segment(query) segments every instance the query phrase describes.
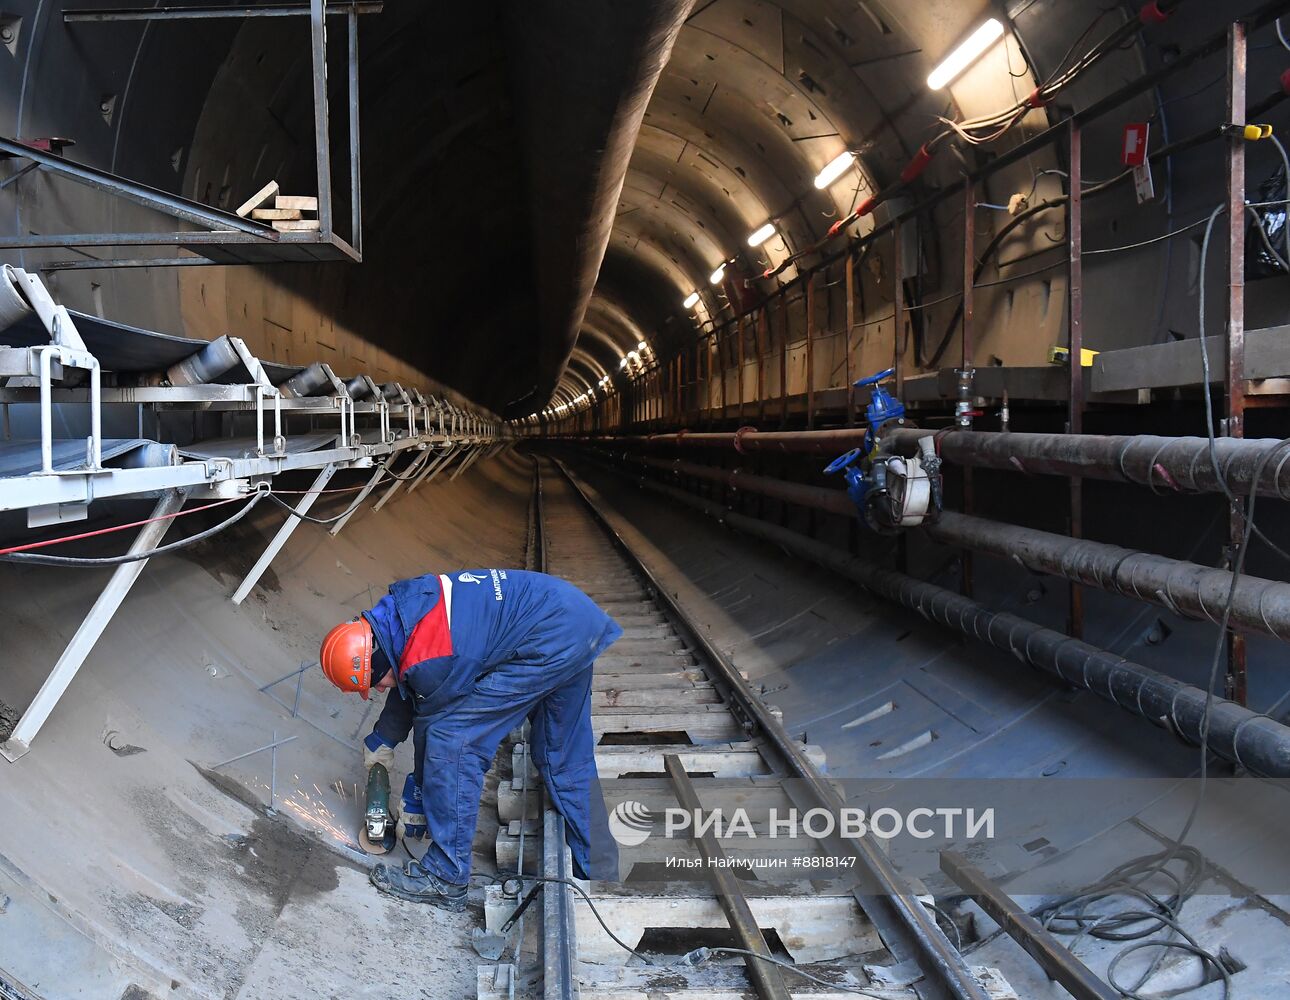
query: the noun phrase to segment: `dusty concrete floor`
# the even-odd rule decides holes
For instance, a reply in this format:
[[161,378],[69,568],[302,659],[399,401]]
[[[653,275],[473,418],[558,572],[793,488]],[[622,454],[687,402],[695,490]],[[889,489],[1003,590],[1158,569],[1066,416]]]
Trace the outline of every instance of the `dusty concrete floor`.
[[[362,863],[349,848],[358,820],[359,742],[379,706],[339,697],[316,671],[303,673],[297,714],[295,677],[267,687],[315,657],[317,639],[333,622],[371,605],[391,579],[444,567],[518,564],[521,560],[531,466],[512,455],[355,519],[336,540],[315,525],[301,528],[244,607],[226,600],[278,520],[274,514],[188,558],[159,558],[144,575],[25,759],[0,769],[0,970],[46,997],[114,999],[391,996],[458,998],[474,995],[476,958],[468,943],[480,902],[459,916],[386,900],[370,889]],[[1145,779],[1178,773],[1191,757],[1164,733],[1105,711],[1095,699],[1070,696],[1007,661],[979,653],[765,546],[746,542],[609,477],[591,476],[630,534],[710,628],[713,636],[783,709],[790,729],[825,747],[835,776],[850,778],[1025,776],[1053,773]],[[1248,900],[1243,889],[1283,855],[1275,817],[1235,838],[1230,816],[1203,814],[1195,838],[1224,868],[1188,910],[1188,922],[1207,943],[1226,944],[1252,967],[1236,980],[1251,996],[1290,993],[1290,937],[1275,898]],[[21,706],[29,700],[101,585],[104,574],[0,567],[0,622],[7,637],[0,700]],[[1135,816],[1106,816],[1073,828],[1067,846],[1102,845],[1137,854],[1179,827],[1189,799],[1181,785]],[[1026,996],[1060,996],[1005,939],[980,956],[1004,967]],[[265,818],[271,755],[258,754],[208,775],[211,764],[266,743],[274,732],[297,739],[278,750],[278,820]],[[477,870],[490,864],[492,827],[483,821],[476,843]],[[874,730],[856,721],[887,700],[898,706]],[[1171,973],[1184,980],[1195,966],[1181,961]],[[1106,962],[1110,949],[1095,948],[1089,961]],[[1209,1000],[1221,995],[1213,985],[1193,996]]]
[[[360,816],[354,783],[362,781],[359,745],[381,704],[340,697],[316,670],[303,673],[295,718],[296,678],[258,690],[315,658],[318,638],[330,625],[371,605],[392,580],[441,567],[522,565],[530,463],[510,455],[356,517],[336,539],[312,524],[299,529],[250,599],[239,609],[226,599],[281,518],[265,508],[262,519],[193,552],[153,561],[23,760],[0,767],[0,899],[0,967],[7,976],[50,998],[459,996],[474,995],[475,957],[467,942],[481,911],[451,915],[379,897],[351,846]],[[21,706],[30,699],[106,577],[97,571],[2,568],[0,617],[10,638],[0,674],[0,699]],[[266,818],[272,756],[265,752],[211,772],[209,765],[271,741],[294,736],[276,755],[277,819]],[[492,811],[485,803],[479,841],[481,870],[491,864]],[[410,767],[409,751],[400,747],[399,770]]]

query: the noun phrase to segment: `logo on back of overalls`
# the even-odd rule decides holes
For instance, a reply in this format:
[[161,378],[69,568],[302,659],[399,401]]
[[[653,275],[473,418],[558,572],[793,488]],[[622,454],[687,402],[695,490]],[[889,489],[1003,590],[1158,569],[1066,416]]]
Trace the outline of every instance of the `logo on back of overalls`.
[[488,577],[467,572],[462,572],[458,577],[458,581],[462,583],[468,583],[479,584],[488,579]]

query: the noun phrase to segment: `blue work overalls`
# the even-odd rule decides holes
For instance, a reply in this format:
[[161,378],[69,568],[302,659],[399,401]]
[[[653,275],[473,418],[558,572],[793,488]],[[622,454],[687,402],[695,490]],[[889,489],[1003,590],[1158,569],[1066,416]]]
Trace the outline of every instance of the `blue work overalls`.
[[545,574],[514,570],[481,569],[420,577],[392,584],[388,595],[365,614],[380,648],[398,672],[398,685],[391,690],[374,731],[392,746],[413,732],[417,772],[431,842],[421,864],[440,878],[455,884],[467,883],[483,779],[503,738],[526,718],[531,718],[531,754],[557,809],[566,820],[568,844],[577,867],[592,877],[617,877],[616,860],[597,779],[590,711],[592,669],[596,657],[623,633],[616,623],[571,583]]

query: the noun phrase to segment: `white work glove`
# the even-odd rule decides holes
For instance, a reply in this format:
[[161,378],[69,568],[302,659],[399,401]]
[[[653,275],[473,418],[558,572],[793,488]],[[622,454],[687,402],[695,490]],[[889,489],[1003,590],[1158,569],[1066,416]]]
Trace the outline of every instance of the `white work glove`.
[[364,773],[368,773],[374,764],[382,764],[389,773],[393,773],[395,753],[394,748],[382,744],[375,750],[370,750],[365,742],[363,746],[363,753]]

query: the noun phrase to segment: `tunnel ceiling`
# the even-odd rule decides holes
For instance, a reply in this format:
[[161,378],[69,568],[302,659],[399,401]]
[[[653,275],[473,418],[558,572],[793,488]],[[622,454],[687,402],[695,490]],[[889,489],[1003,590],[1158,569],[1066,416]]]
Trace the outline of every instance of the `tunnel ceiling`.
[[[730,276],[750,277],[821,235],[864,187],[899,170],[912,147],[884,110],[928,104],[911,129],[936,111],[919,80],[928,70],[909,29],[877,3],[819,1],[785,5],[745,0],[680,0],[635,4],[549,3],[448,5],[389,3],[381,14],[363,18],[361,36],[365,260],[362,266],[328,265],[339,318],[433,377],[509,418],[538,411],[554,396],[574,398],[605,375],[618,376],[620,357],[643,340],[658,350],[694,339],[697,319],[680,305],[691,288],[703,292],[700,318],[728,315],[728,303],[706,278],[722,259],[737,257]],[[243,100],[273,87],[275,122],[302,124],[280,172],[301,191],[310,184],[308,59],[290,25],[265,21],[246,24],[231,47],[240,91],[214,90],[203,115],[221,138],[237,126]],[[864,149],[864,170],[827,192],[815,191],[811,180],[823,164],[845,148]],[[951,39],[982,12],[966,7],[947,12],[931,31]],[[747,233],[773,219],[780,235],[755,251],[746,246]],[[333,123],[334,146],[343,150],[345,119],[339,111]],[[336,57],[330,69],[334,103],[344,66]],[[293,53],[289,62],[265,63],[265,52]]]
[[[553,398],[571,399],[608,374],[621,385],[620,358],[644,340],[660,358],[694,341],[706,323],[733,315],[728,297],[771,290],[761,272],[818,240],[869,191],[895,179],[943,112],[992,110],[1002,98],[992,76],[990,93],[929,92],[925,75],[961,37],[1000,5],[946,0],[903,5],[872,0],[659,0],[633,4],[580,0],[436,5],[389,1],[382,13],[361,18],[364,264],[268,267],[269,280],[295,288],[336,321],[482,405],[513,419],[539,411]],[[105,166],[160,185],[180,167],[185,193],[224,206],[276,175],[286,190],[313,191],[312,110],[307,36],[297,19],[271,18],[206,28],[166,24],[137,40],[129,26],[103,26],[95,36],[67,32],[47,13],[42,50],[56,42],[105,63],[85,87],[118,86],[131,96]],[[1050,0],[1014,0],[1005,6],[1032,67],[1051,68],[1101,7]],[[345,218],[344,20],[330,18],[336,216]],[[812,186],[818,170],[847,148],[858,152],[857,168],[823,192]],[[962,168],[955,156],[939,156],[921,183],[944,183]],[[1190,4],[1185,37],[1210,26],[1218,15]],[[770,220],[777,234],[758,249],[747,246],[747,235]],[[28,91],[46,101],[85,103],[86,94]],[[1009,65],[1015,88],[1031,86],[1028,67]],[[707,277],[724,259],[732,261],[722,288]],[[1116,72],[1142,65],[1140,53],[1127,53]],[[703,297],[693,313],[681,301],[694,289]]]

